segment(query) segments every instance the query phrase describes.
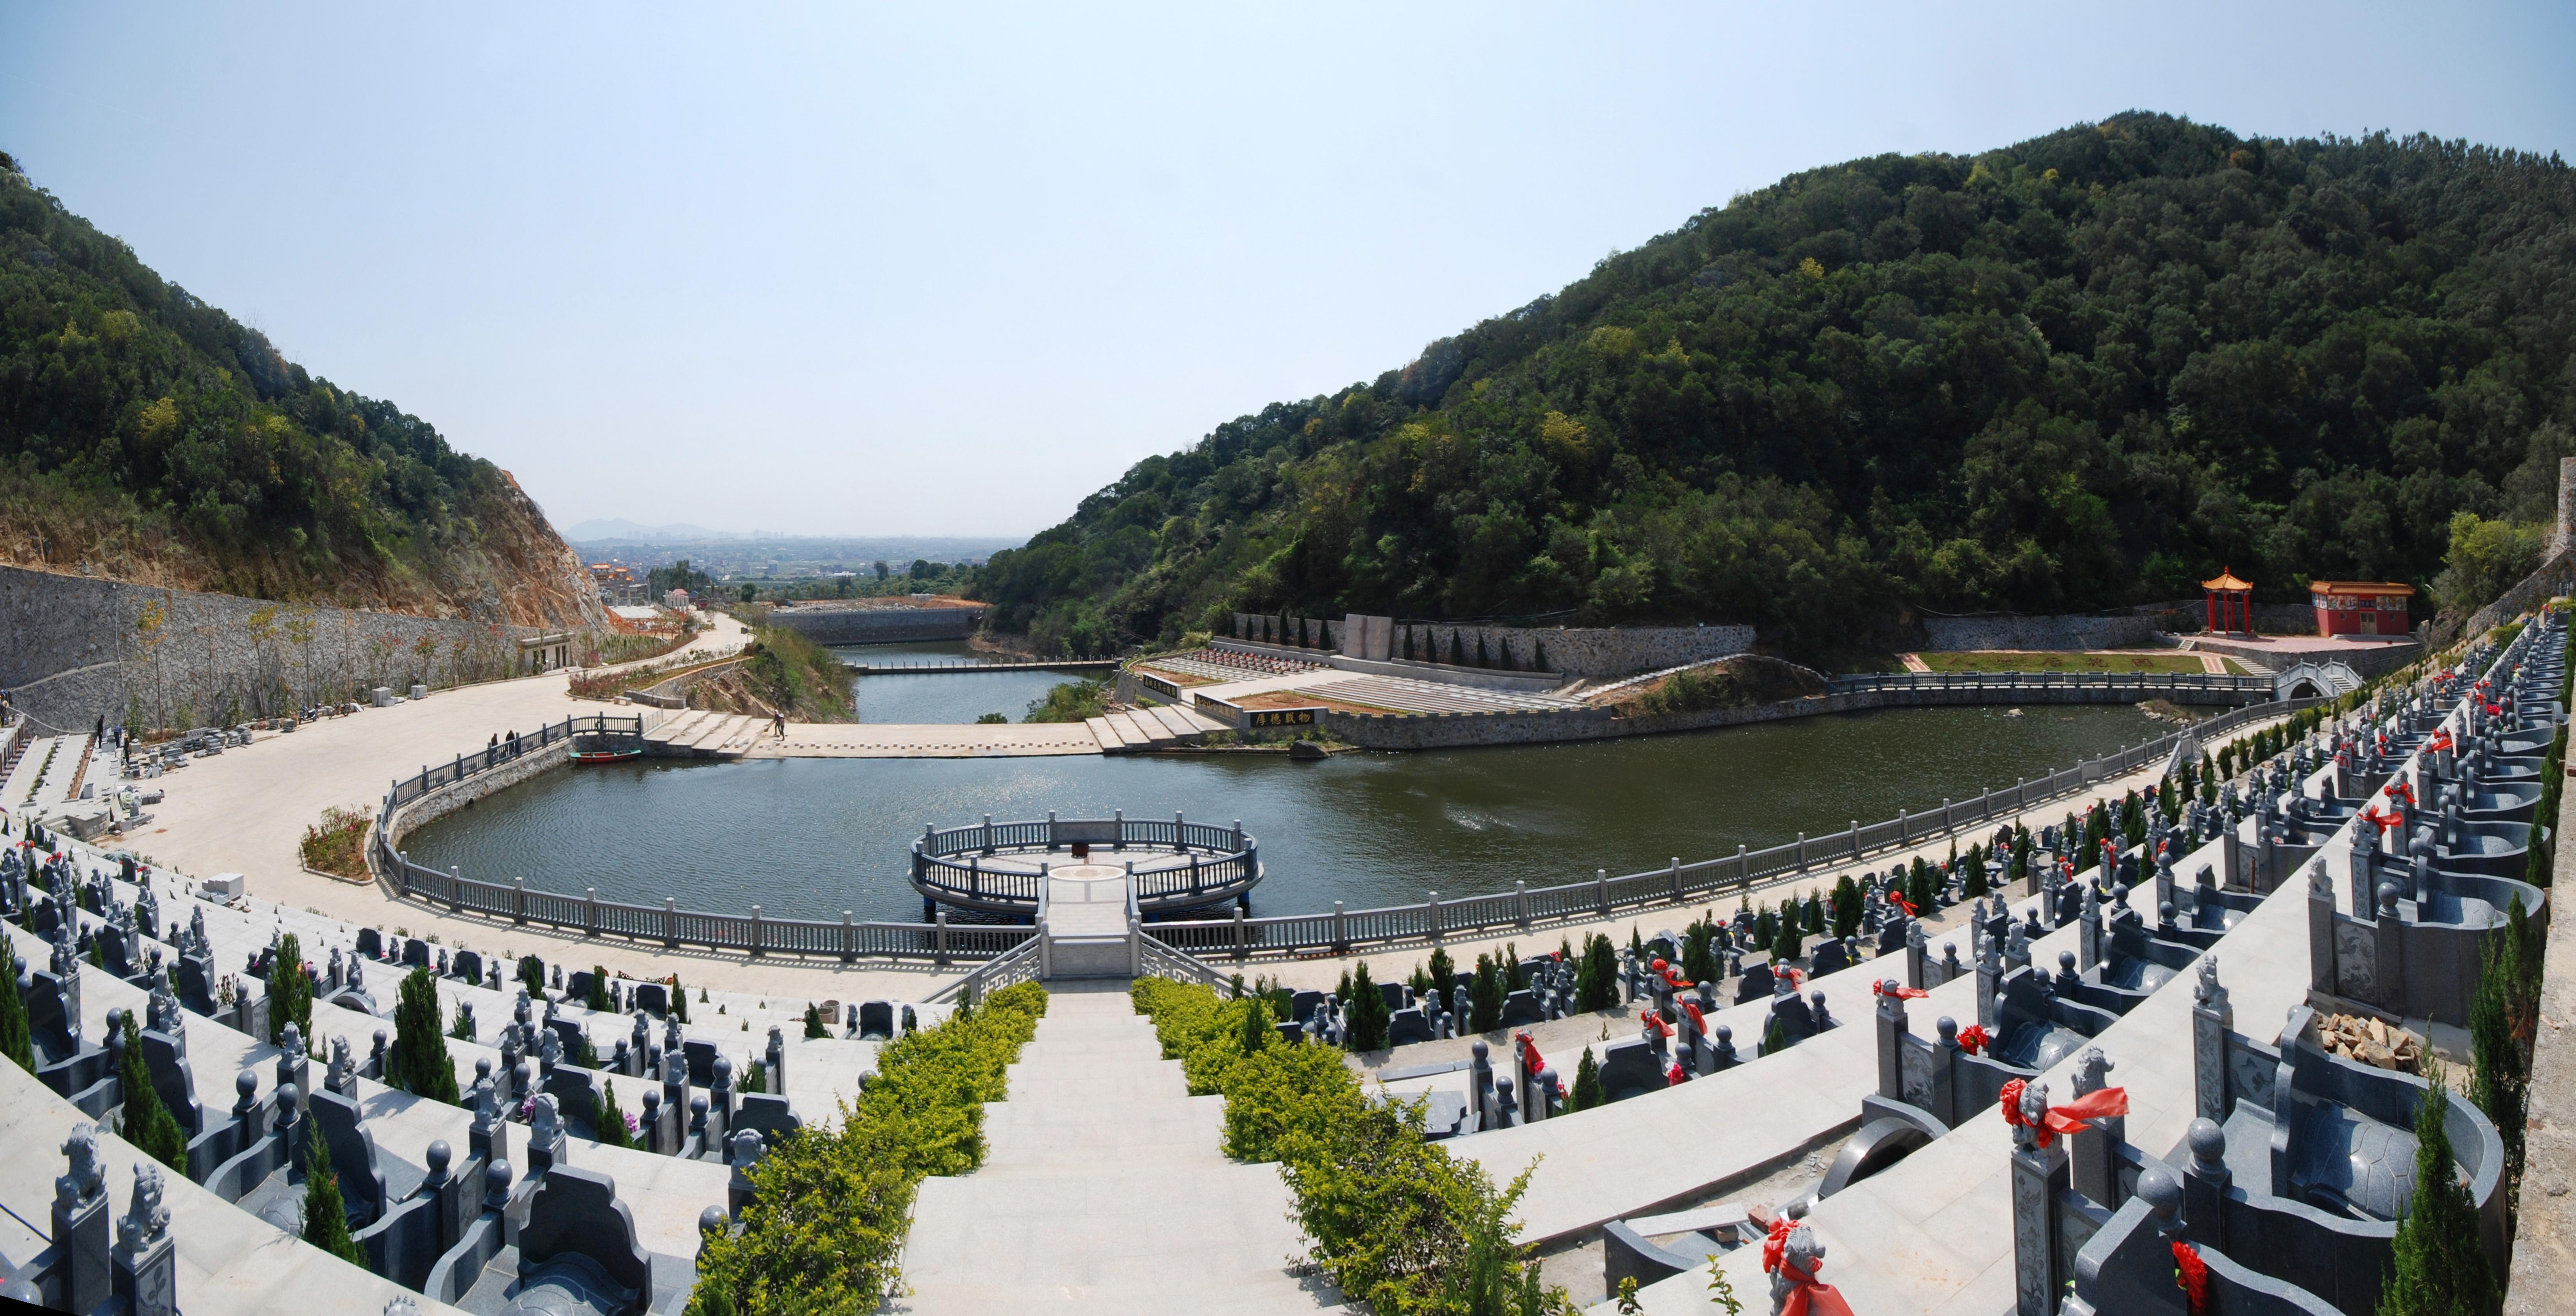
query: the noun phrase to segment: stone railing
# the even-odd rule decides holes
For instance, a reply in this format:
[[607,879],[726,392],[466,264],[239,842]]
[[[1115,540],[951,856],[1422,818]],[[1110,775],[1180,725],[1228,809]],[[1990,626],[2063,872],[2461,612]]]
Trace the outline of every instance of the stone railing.
[[673,897],[654,907],[599,899],[593,887],[576,896],[529,888],[523,878],[505,884],[478,880],[412,863],[398,847],[408,828],[434,815],[449,797],[466,794],[534,765],[561,761],[576,736],[641,735],[649,728],[645,718],[590,715],[544,726],[504,744],[461,755],[391,785],[380,809],[368,848],[369,867],[392,894],[459,917],[469,916],[681,948],[836,957],[847,963],[861,956],[935,960],[982,959],[1010,951],[1033,935],[1028,926],[950,925],[943,909],[928,923],[861,922],[845,910],[838,921],[767,918],[756,904],[746,916],[680,909]]
[[1856,861],[2017,816],[2037,805],[2082,792],[2100,783],[2165,763],[2184,736],[2217,736],[2242,726],[2322,704],[2320,699],[2250,705],[2167,736],[2048,775],[1920,813],[1900,812],[1894,819],[1810,837],[1756,851],[1739,846],[1736,854],[1615,877],[1600,869],[1591,880],[1536,888],[1517,882],[1513,891],[1442,901],[1436,892],[1423,904],[1346,911],[1338,901],[1330,913],[1257,917],[1237,911],[1231,919],[1157,922],[1156,935],[1184,950],[1245,958],[1437,943],[1448,937],[1531,930],[1537,927],[1607,919],[1620,912],[1702,902],[1770,879]]
[[1860,674],[1833,678],[1829,684],[1835,694],[1875,693],[1892,696],[1920,692],[1954,692],[1990,697],[2045,699],[2052,694],[2075,693],[2142,699],[2159,695],[2178,702],[2257,702],[2270,700],[2274,686],[2270,677],[2189,673],[2049,672],[1976,673],[1907,673]]
[[1126,819],[1122,810],[1109,819],[1057,819],[994,823],[988,815],[980,824],[942,830],[928,826],[911,847],[911,881],[927,899],[998,913],[1034,913],[1038,907],[1048,859],[1039,859],[1034,867],[987,866],[991,859],[1050,855],[1076,844],[1102,848],[1092,861],[1117,864],[1128,847],[1140,847],[1155,866],[1131,870],[1129,881],[1139,907],[1148,914],[1196,908],[1246,895],[1262,876],[1257,842],[1236,820],[1230,827],[1187,823],[1179,814],[1168,820]]

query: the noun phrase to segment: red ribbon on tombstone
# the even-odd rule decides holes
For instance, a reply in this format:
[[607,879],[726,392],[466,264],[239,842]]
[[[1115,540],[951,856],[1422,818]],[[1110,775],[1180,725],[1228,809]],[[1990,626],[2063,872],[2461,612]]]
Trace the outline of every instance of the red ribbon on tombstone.
[[1671,1064],[1666,1072],[1667,1086],[1677,1086],[1687,1081],[1687,1075],[1680,1062],[1676,1061]]
[[1793,1284],[1780,1311],[1780,1316],[1854,1316],[1852,1310],[1834,1286],[1821,1282],[1814,1273],[1801,1267],[1787,1256],[1787,1243],[1794,1224],[1784,1212],[1773,1217],[1763,1248],[1763,1267],[1765,1272],[1785,1276]]
[[1902,892],[1890,891],[1890,899],[1910,917],[1919,917],[1917,909],[1906,897]]
[[1528,1032],[1524,1031],[1517,1034],[1515,1040],[1520,1050],[1524,1071],[1534,1078],[1545,1066],[1542,1058]]
[[1650,1008],[1640,1011],[1641,1023],[1647,1027],[1656,1030],[1659,1035],[1668,1037],[1672,1034],[1670,1026],[1662,1021],[1655,1009]]
[[2042,1148],[2049,1146],[2057,1135],[2084,1131],[2092,1119],[2123,1116],[2129,1111],[2125,1087],[2108,1087],[2086,1095],[2071,1103],[2047,1107],[2036,1126],[2026,1124],[2020,1113],[2020,1099],[2026,1087],[2025,1080],[2016,1078],[2007,1082],[2000,1091],[1998,1099],[2007,1124],[2017,1127],[2033,1127],[2036,1145]]
[[2176,1285],[2185,1291],[2187,1308],[2192,1316],[2203,1316],[2207,1309],[2207,1265],[2188,1241],[2176,1240],[2170,1245],[2176,1268]]
[[1883,980],[1873,984],[1873,994],[1879,996],[1892,996],[1902,999],[1914,999],[1927,998],[1930,994],[1927,990],[1908,987],[1895,987],[1891,989],[1888,983]]

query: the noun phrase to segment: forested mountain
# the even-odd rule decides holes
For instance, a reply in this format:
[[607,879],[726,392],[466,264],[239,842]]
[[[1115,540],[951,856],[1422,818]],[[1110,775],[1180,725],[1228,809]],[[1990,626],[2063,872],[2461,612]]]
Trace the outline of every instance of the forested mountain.
[[995,555],[978,586],[1006,628],[1027,627],[1042,646],[1094,649],[1215,624],[1229,608],[1454,618],[1562,613],[1585,622],[1750,621],[1787,652],[1826,653],[1885,641],[1911,609],[2061,611],[2185,597],[2224,564],[2257,582],[2264,601],[2302,601],[2309,578],[2394,578],[2430,585],[2471,517],[2547,520],[2576,410],[2569,359],[2576,314],[2576,178],[2561,160],[2425,138],[2258,140],[2168,116],[2134,113],[1975,156],[1882,156],[1805,172],[1697,215],[1560,291],[1429,346],[1413,363],[1332,395],[1276,404],[1218,427],[1191,450],[1142,461],[1024,549]]
[[148,270],[128,246],[67,211],[0,153],[0,561],[244,595],[536,624],[571,621],[583,614],[577,560],[504,471],[449,447],[433,427],[392,404],[344,391],[288,362],[259,334]]

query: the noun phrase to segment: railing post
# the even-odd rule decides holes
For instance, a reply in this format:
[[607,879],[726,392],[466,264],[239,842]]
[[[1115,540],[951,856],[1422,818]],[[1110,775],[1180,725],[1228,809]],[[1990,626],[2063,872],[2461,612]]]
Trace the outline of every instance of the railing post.
[[1942,824],[1940,830],[1945,833],[1955,829],[1955,821],[1952,814],[1952,803],[1948,797],[1943,797],[1941,809]]
[[1896,820],[1898,836],[1898,845],[1901,847],[1910,843],[1910,836],[1907,812],[1900,807]]
[[[1336,954],[1346,954],[1349,946],[1346,929],[1344,902],[1336,900],[1333,907],[1332,922],[1332,946]],[[1237,904],[1236,914],[1239,942],[1241,925],[1241,906]]]
[[514,922],[523,925],[526,920],[526,881],[524,877],[514,878],[515,890]]
[[1531,927],[1528,898],[1528,888],[1525,880],[1516,879],[1515,886],[1517,924],[1525,933]]
[[1611,905],[1607,881],[1606,868],[1596,868],[1596,887],[1598,911],[1601,917],[1608,918],[1611,912]]
[[594,938],[597,934],[597,903],[595,887],[585,887],[584,925],[586,935]]
[[450,872],[451,884],[449,890],[449,904],[451,914],[461,914],[462,890],[461,867],[452,866]]
[[935,940],[934,948],[936,964],[944,966],[950,963],[949,927],[946,906],[940,906],[934,912]]
[[1736,853],[1738,880],[1738,887],[1750,886],[1748,848],[1739,842]]
[[679,945],[678,920],[675,898],[666,896],[664,915],[664,941],[666,948],[676,949]]
[[852,923],[852,911],[844,909],[841,918],[841,960],[845,963],[851,962],[855,957],[854,934]]
[[1234,957],[1239,961],[1248,957],[1248,942],[1246,934],[1245,911],[1238,901],[1233,907],[1232,914],[1234,937]]
[[1863,854],[1860,838],[1860,825],[1855,818],[1850,825],[1850,857],[1857,861]]
[[1431,939],[1436,944],[1443,940],[1442,933],[1439,894],[1436,890],[1429,892],[1428,913]]
[[1123,808],[1113,810],[1113,833],[1115,837],[1112,850],[1123,851],[1126,840],[1124,828]]
[[750,934],[749,938],[750,944],[749,953],[755,957],[761,953],[762,933],[762,914],[760,905],[754,903],[751,907],[749,922]]
[[1806,833],[1802,831],[1797,834],[1796,851],[1797,867],[1799,871],[1804,872],[1808,866],[1807,843]]

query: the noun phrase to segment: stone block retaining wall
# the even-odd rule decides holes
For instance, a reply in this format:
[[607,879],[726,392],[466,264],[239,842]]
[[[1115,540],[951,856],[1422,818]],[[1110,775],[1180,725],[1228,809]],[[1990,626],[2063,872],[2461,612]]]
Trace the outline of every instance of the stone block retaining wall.
[[2069,615],[2044,616],[1999,615],[1970,617],[1925,617],[1920,620],[1928,638],[1926,651],[2024,650],[2029,651],[2081,650],[2147,645],[2166,624],[2163,615],[2113,616]]
[[[1402,660],[1407,627],[1413,634],[1418,659],[1448,664],[1453,636],[1472,666],[1480,639],[1493,666],[1500,669],[1507,644],[1513,670],[1530,670],[1535,666],[1569,677],[1611,678],[1712,660],[1751,651],[1755,632],[1751,626],[1729,625],[1679,627],[1535,628],[1398,621],[1392,626],[1388,657]],[[1235,614],[1233,638],[1276,641],[1279,618],[1274,614]],[[1289,617],[1290,636],[1301,619],[1311,639],[1328,623],[1337,647],[1344,646],[1353,618],[1305,619]]]
[[985,607],[805,608],[773,610],[768,624],[794,631],[819,644],[837,645],[968,638],[980,628]]
[[414,682],[442,686],[509,675],[525,664],[517,640],[549,632],[541,628],[298,605],[0,566],[0,683],[36,721],[66,730],[86,730],[102,715],[110,724],[125,722],[138,706],[145,723],[183,727],[285,712],[304,704],[338,701],[380,684],[401,690]]

